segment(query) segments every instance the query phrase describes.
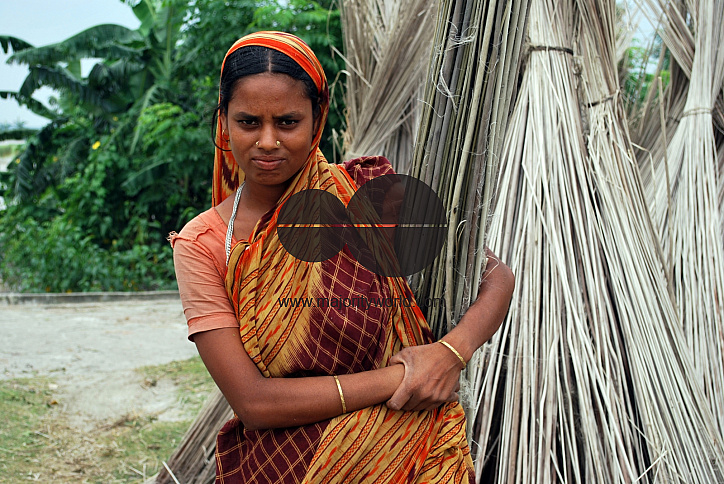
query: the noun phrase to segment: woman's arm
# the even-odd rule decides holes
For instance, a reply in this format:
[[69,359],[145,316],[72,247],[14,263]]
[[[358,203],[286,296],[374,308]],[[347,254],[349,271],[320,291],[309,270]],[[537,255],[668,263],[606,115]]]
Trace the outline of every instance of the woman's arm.
[[[390,360],[390,364],[402,363],[405,367],[403,382],[387,404],[391,409],[416,410],[433,409],[440,404],[441,396],[456,390],[459,384],[459,375],[464,365],[450,349],[439,343],[405,348]],[[514,277],[510,269],[486,248],[488,259],[487,266],[482,278],[477,299],[469,308],[455,328],[442,338],[459,352],[466,362],[470,360],[474,352],[493,336],[506,316],[514,288]]]
[[[293,378],[265,378],[259,371],[244,349],[237,328],[221,328],[196,334],[194,339],[201,357],[209,372],[232,408],[247,429],[254,430],[304,425],[335,417],[343,413],[338,389],[333,376]],[[385,368],[354,374],[338,376],[344,395],[346,406],[348,412],[384,402],[390,398],[404,377],[404,366],[392,365]]]
[[486,252],[488,259],[486,269],[481,279],[478,297],[463,316],[457,326],[442,338],[460,352],[467,363],[472,357],[473,353],[492,337],[501,325],[507,313],[510,303],[515,284],[514,276],[509,267],[502,262],[490,249],[486,248]]
[[[174,259],[179,289],[185,312],[190,321],[190,334],[208,370],[231,406],[247,428],[256,429],[296,426],[315,422],[340,415],[342,407],[336,383],[331,376],[304,378],[264,378],[247,354],[241,342],[236,316],[227,296],[222,273],[225,262],[223,239],[210,230],[210,226],[200,215],[187,225],[180,236],[173,237]],[[394,367],[339,377],[344,394],[347,411],[353,411],[367,406],[386,402],[402,380],[404,369],[401,364]],[[205,214],[214,220],[215,212]],[[214,319],[202,316],[212,314]]]

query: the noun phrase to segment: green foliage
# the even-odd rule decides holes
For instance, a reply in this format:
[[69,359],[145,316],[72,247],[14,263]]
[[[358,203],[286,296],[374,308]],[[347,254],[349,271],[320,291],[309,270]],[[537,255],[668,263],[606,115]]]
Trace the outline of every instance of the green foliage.
[[48,119],[55,119],[58,115],[54,111],[31,97],[24,96],[17,92],[5,91],[0,91],[0,98],[5,99],[14,99],[21,105],[25,106],[32,112]]
[[33,204],[48,190],[52,190],[68,176],[74,169],[72,164],[85,154],[79,153],[76,138],[85,131],[83,126],[73,123],[69,123],[67,119],[60,118],[51,122],[28,139],[24,150],[5,176],[3,180],[10,190],[3,196],[8,200],[14,200],[26,204]]
[[213,105],[218,94],[213,92],[218,86],[218,81],[221,63],[227,51],[237,39],[256,30],[252,24],[258,1],[254,0],[229,0],[222,2],[215,0],[191,0],[188,12],[189,17],[186,23],[183,50],[196,50],[197,58],[193,65],[189,65],[186,73],[196,80],[207,77],[213,81],[210,86],[211,91],[206,92],[207,96],[200,100],[208,105]]
[[[10,129],[4,130],[0,128],[0,141],[24,139],[36,134],[38,130],[29,128],[20,128]],[[7,156],[7,154],[3,154],[0,150],[0,157]]]
[[109,290],[114,291],[172,289],[174,284],[171,248],[166,245],[135,245],[126,250],[107,250],[94,243],[94,237],[64,217],[57,217],[48,222],[41,223],[31,216],[19,218],[16,214],[5,214],[0,223],[0,249],[4,255],[2,265],[4,282],[17,290],[25,292],[67,292]]
[[146,206],[148,214],[158,221],[165,234],[180,227],[192,216],[186,208],[206,206],[211,197],[211,188],[213,148],[200,116],[191,112],[184,112],[181,107],[168,103],[160,103],[147,108],[141,115],[138,122],[143,135],[140,149],[131,161],[130,169],[121,185],[125,192],[125,199],[134,201],[136,210]]
[[[619,66],[619,70],[622,74],[623,80],[622,84],[623,98],[625,103],[629,108],[640,105],[643,103],[650,89],[658,89],[657,75],[654,70],[656,66],[651,64],[652,59],[657,60],[664,45],[660,37],[656,36],[654,40],[653,50],[639,46],[636,39],[632,42],[632,46],[628,48],[624,57]],[[663,87],[667,87],[670,76],[670,54],[667,50],[665,54],[662,70],[659,74],[662,78]]]
[[[166,238],[170,231],[177,231],[196,214],[207,208],[210,200],[213,152],[209,121],[217,100],[219,68],[227,49],[242,35],[261,29],[285,30],[301,36],[317,53],[331,82],[337,78],[342,66],[330,47],[342,48],[339,12],[319,3],[292,0],[283,4],[273,0],[131,0],[127,2],[142,25],[136,31],[110,24],[94,26],[54,45],[35,47],[13,37],[0,36],[4,52],[13,52],[11,62],[27,64],[31,70],[19,92],[0,92],[0,97],[13,98],[50,119],[50,123],[36,133],[28,132],[25,148],[7,172],[0,173],[0,195],[8,206],[0,211],[0,277],[7,286],[20,291],[59,291],[132,290],[175,287],[171,251]],[[331,111],[322,149],[331,155],[331,130],[341,126],[343,108]],[[42,86],[51,86],[59,93],[48,107],[31,97]],[[80,59],[99,58],[86,77],[81,76]],[[342,106],[341,88],[332,93],[337,106]]]
[[0,46],[4,53],[8,53],[12,51],[16,51],[28,49],[33,47],[31,44],[21,39],[12,36],[0,35]]
[[87,29],[59,43],[35,48],[26,43],[20,44],[16,41],[13,45],[14,55],[9,59],[9,63],[32,65],[50,65],[60,63],[69,63],[86,58],[120,58],[128,56],[128,48],[124,45],[130,42],[143,40],[138,32],[119,25],[107,24],[102,24]]

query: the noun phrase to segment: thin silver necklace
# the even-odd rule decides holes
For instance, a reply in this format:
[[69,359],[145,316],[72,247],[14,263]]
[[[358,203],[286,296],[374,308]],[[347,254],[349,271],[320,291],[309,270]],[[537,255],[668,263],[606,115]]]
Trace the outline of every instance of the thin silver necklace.
[[228,226],[225,243],[226,259],[226,265],[228,266],[229,259],[230,257],[231,245],[233,234],[234,222],[236,215],[240,199],[241,193],[244,187],[245,183],[242,184],[237,191],[235,196],[234,203],[230,220]]

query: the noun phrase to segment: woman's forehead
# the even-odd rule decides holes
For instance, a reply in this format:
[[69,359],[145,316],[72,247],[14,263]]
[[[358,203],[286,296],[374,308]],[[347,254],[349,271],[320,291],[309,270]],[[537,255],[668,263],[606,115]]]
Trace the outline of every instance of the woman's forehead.
[[259,110],[270,107],[277,109],[283,108],[289,111],[295,111],[311,109],[311,101],[307,95],[304,83],[285,74],[267,72],[243,77],[238,80],[234,87],[230,101],[230,108],[234,105],[234,110],[242,108]]

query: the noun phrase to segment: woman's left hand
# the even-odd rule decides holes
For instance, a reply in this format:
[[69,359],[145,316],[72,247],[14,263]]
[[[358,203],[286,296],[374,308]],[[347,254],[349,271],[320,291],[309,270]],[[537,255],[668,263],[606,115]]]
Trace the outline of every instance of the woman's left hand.
[[[405,372],[402,382],[387,403],[388,408],[398,410],[431,410],[446,402],[458,401],[459,377],[464,365],[454,352],[438,342],[430,344],[408,347],[399,352],[390,359],[390,365],[403,364]],[[444,338],[461,356],[466,362],[471,359],[475,351],[491,338],[500,326],[508,310],[515,285],[515,279],[510,269],[493,253],[486,248],[488,259],[475,302],[470,306],[458,323]]]
[[391,358],[389,364],[403,364],[405,371],[403,381],[388,401],[387,406],[394,410],[416,411],[423,410],[432,410],[445,403],[458,401],[459,379],[463,366],[460,360],[450,350],[440,343],[433,343],[425,345],[415,346],[405,348]]

